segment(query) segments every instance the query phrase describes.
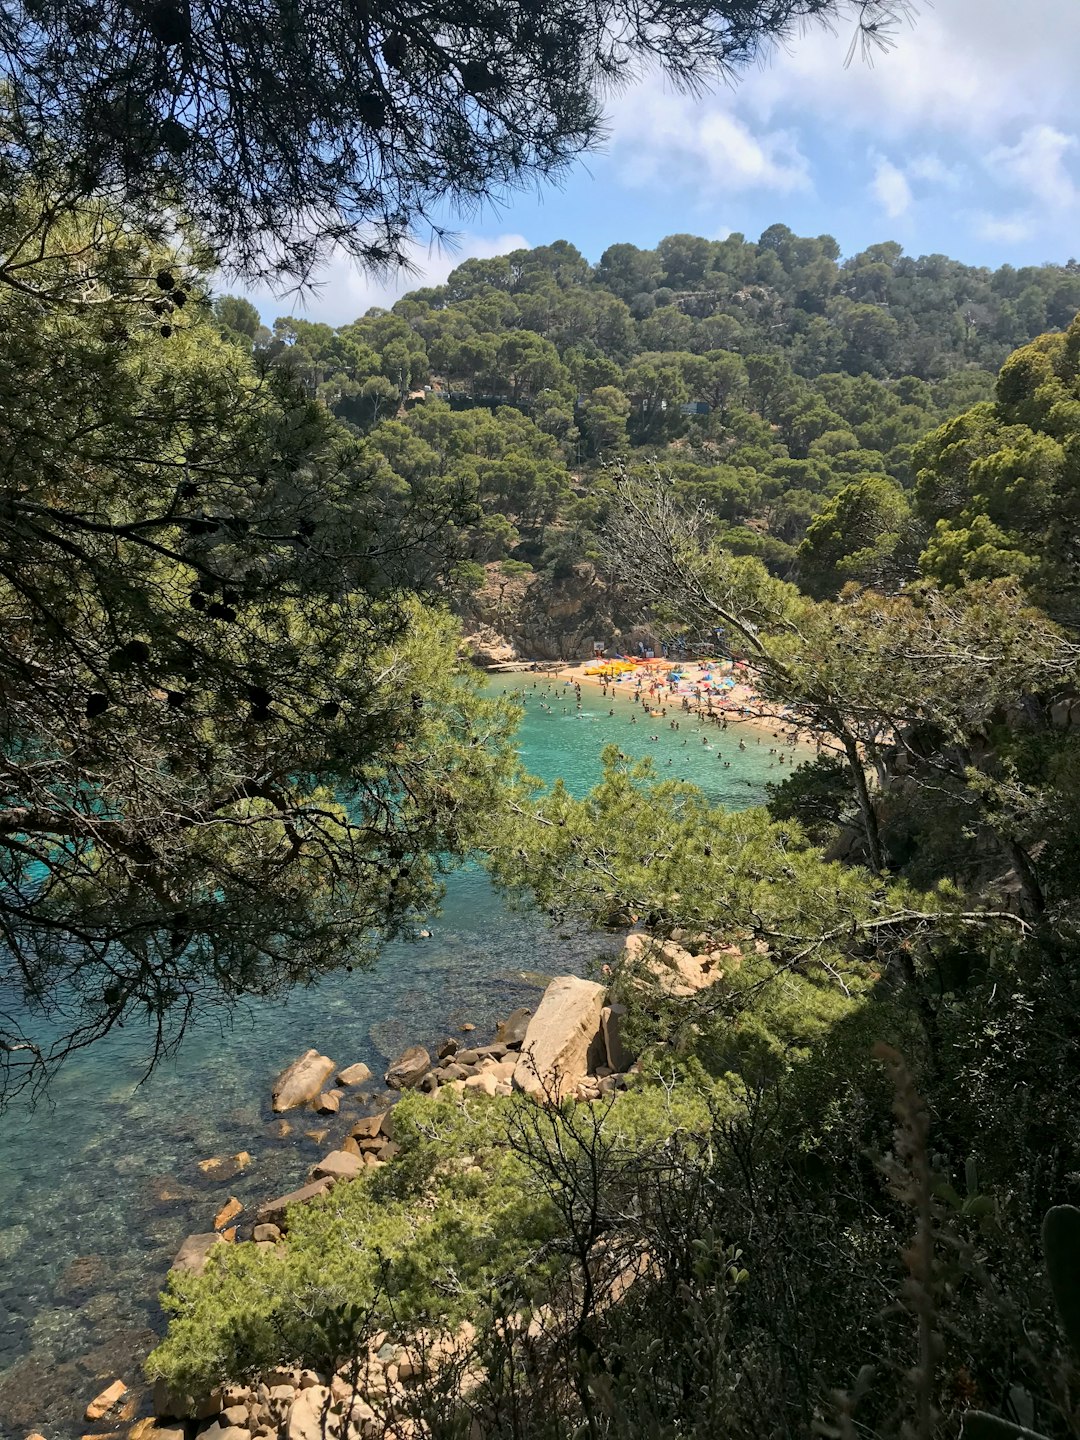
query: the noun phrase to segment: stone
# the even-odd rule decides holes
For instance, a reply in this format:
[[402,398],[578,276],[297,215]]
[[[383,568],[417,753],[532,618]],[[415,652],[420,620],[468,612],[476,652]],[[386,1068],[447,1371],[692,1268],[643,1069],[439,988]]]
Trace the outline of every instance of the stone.
[[289,1412],[286,1431],[286,1440],[325,1440],[332,1396],[328,1386],[315,1385],[301,1391],[296,1395]]
[[232,1406],[252,1404],[253,1398],[253,1393],[250,1386],[233,1384],[223,1388],[221,1402],[223,1411]]
[[317,1180],[324,1178],[336,1181],[353,1179],[363,1167],[361,1157],[339,1150],[330,1153],[317,1163],[311,1171],[312,1179]]
[[480,1057],[478,1053],[475,1049],[464,1049],[459,1051],[455,1058],[457,1065],[470,1067],[478,1064]]
[[237,1226],[231,1226],[219,1232],[221,1240],[227,1243],[235,1243],[237,1235]]
[[394,1141],[388,1141],[383,1144],[378,1152],[376,1152],[376,1159],[385,1163],[394,1158],[399,1152],[400,1147]]
[[623,1072],[628,1068],[634,1058],[627,1048],[623,1039],[622,1028],[626,1013],[626,1006],[616,1003],[604,1007],[601,1013],[601,1027],[607,1064],[613,1072]]
[[587,1072],[590,1052],[595,1050],[600,1030],[600,1015],[604,1005],[605,991],[602,985],[571,976],[562,976],[551,981],[528,1025],[513,1076],[514,1088],[535,1096],[549,1093],[556,1101],[568,1094]]
[[366,1064],[357,1063],[338,1071],[336,1078],[338,1084],[347,1087],[361,1085],[372,1079],[372,1072]]
[[245,1170],[251,1163],[251,1155],[244,1150],[232,1156],[223,1156],[213,1157],[198,1162],[198,1168],[205,1174],[217,1180],[228,1180]]
[[[136,1422],[128,1432],[127,1440],[186,1440],[186,1426],[173,1424],[163,1419],[150,1417]],[[33,1440],[33,1436],[28,1436],[26,1440]]]
[[497,1093],[498,1081],[487,1071],[471,1075],[464,1081],[466,1091],[479,1092],[491,1096]]
[[361,1152],[358,1142],[350,1135],[344,1138],[340,1143],[339,1148],[344,1152],[360,1156]]
[[331,1181],[324,1177],[265,1203],[255,1212],[258,1222],[278,1224],[285,1218],[287,1209],[290,1205],[306,1203],[325,1193],[331,1187]]
[[370,1138],[366,1138],[355,1142],[357,1149],[361,1155],[369,1153],[377,1153],[386,1142],[386,1138],[380,1135]]
[[237,1403],[226,1407],[221,1411],[220,1422],[227,1425],[246,1427],[248,1416],[248,1408],[246,1404]]
[[185,1419],[189,1417],[196,1419],[206,1419],[217,1415],[221,1407],[221,1391],[215,1391],[197,1398],[179,1394],[168,1387],[163,1379],[154,1380],[152,1391],[152,1408],[157,1418]]
[[483,1073],[490,1075],[497,1081],[512,1081],[517,1062],[515,1058],[492,1062],[485,1069]]
[[335,1091],[322,1092],[313,1103],[314,1110],[320,1115],[337,1114],[340,1107],[340,1094]]
[[87,1405],[84,1418],[90,1422],[99,1421],[119,1404],[128,1392],[128,1387],[122,1380],[116,1379],[102,1391]]
[[188,1236],[174,1257],[170,1268],[177,1271],[194,1273],[198,1275],[203,1273],[210,1251],[217,1245],[225,1242],[222,1235],[213,1231]]
[[213,1224],[215,1230],[220,1230],[242,1213],[244,1207],[237,1197],[231,1195],[225,1204],[214,1217]]
[[524,1041],[533,1012],[530,1008],[520,1007],[513,1011],[507,1019],[498,1025],[496,1029],[497,1041],[508,1047],[513,1046],[521,1046]]
[[273,1137],[279,1139],[284,1139],[291,1135],[293,1130],[292,1124],[283,1118],[279,1118],[273,1125],[270,1132]]
[[413,1088],[431,1068],[431,1059],[429,1053],[421,1046],[410,1046],[390,1066],[385,1077],[387,1085],[397,1090]]
[[213,1420],[208,1424],[201,1427],[197,1433],[200,1440],[250,1440],[250,1433],[246,1426],[242,1427],[223,1424],[221,1420]]
[[626,936],[624,943],[624,957],[626,961],[642,968],[652,976],[663,993],[676,998],[685,998],[710,985],[719,977],[719,972],[711,973],[688,951],[672,940],[662,941],[642,932],[636,932]]
[[496,1061],[502,1061],[509,1053],[510,1047],[503,1043],[497,1042],[487,1045],[473,1047],[482,1060],[490,1058]]
[[336,1068],[334,1062],[313,1049],[309,1049],[279,1075],[272,1088],[272,1107],[276,1114],[305,1104],[312,1100],[321,1092],[324,1082]]
[[256,1224],[253,1231],[253,1239],[257,1242],[266,1242],[277,1243],[283,1238],[282,1231],[276,1224],[268,1223]]
[[432,1072],[438,1074],[440,1078],[440,1083],[445,1083],[445,1081],[457,1079],[465,1079],[469,1073],[464,1064],[455,1061],[443,1066],[438,1072]]
[[445,1060],[456,1055],[460,1043],[455,1038],[448,1038],[439,1047],[437,1051],[437,1057],[441,1060]]
[[304,1132],[305,1138],[309,1139],[318,1145],[321,1145],[329,1132],[327,1127],[309,1130]]
[[474,1032],[477,1028],[475,1024],[468,1022],[464,1022],[459,1028],[462,1033],[469,1033]]
[[382,1132],[385,1113],[361,1118],[355,1123],[351,1131],[353,1138],[361,1140],[378,1136]]

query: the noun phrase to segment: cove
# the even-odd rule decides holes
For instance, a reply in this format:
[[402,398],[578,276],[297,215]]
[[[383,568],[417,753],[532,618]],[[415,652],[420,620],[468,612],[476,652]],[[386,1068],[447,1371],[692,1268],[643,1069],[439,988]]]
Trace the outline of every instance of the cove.
[[[148,1055],[149,1037],[133,1026],[72,1059],[53,1084],[49,1100],[30,1112],[18,1103],[0,1121],[0,1437],[20,1437],[35,1427],[52,1440],[69,1440],[86,1432],[82,1410],[103,1383],[121,1375],[131,1383],[164,1324],[156,1297],[171,1259],[186,1235],[210,1228],[214,1214],[230,1194],[249,1204],[295,1187],[330,1143],[311,1137],[328,1123],[307,1112],[290,1114],[291,1134],[276,1135],[270,1110],[270,1082],[289,1060],[313,1045],[343,1065],[364,1060],[380,1078],[390,1057],[408,1043],[432,1044],[470,1022],[483,1039],[514,1006],[534,1004],[545,975],[580,971],[618,944],[605,934],[568,933],[531,912],[511,911],[477,867],[468,867],[449,877],[443,911],[433,922],[430,940],[388,945],[374,970],[329,978],[280,1002],[251,1004],[227,1018],[204,1014],[177,1055],[139,1086]],[[526,706],[518,742],[525,767],[548,783],[559,778],[581,795],[601,777],[601,749],[611,742],[631,756],[651,756],[660,778],[684,778],[730,809],[760,802],[767,780],[784,778],[769,756],[770,734],[741,726],[722,733],[683,715],[677,732],[662,720],[629,722],[634,707],[586,691],[578,712],[572,689],[545,678],[517,674],[490,689],[522,695]],[[225,1182],[209,1179],[197,1162],[243,1151],[252,1157],[244,1172]]]

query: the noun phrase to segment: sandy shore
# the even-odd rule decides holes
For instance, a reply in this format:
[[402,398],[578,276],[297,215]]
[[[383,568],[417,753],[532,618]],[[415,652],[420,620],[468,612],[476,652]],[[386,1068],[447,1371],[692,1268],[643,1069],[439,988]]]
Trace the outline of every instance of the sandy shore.
[[[818,750],[816,739],[781,718],[762,713],[763,703],[745,666],[734,670],[729,662],[689,662],[683,665],[639,665],[631,672],[624,672],[621,681],[585,672],[596,669],[598,662],[590,661],[554,666],[533,678],[546,686],[580,685],[583,691],[598,692],[612,704],[640,704],[653,718],[665,720],[687,718],[724,728],[739,726],[803,752]],[[667,676],[674,671],[683,677],[673,692]],[[713,690],[704,688],[734,678],[736,683]]]

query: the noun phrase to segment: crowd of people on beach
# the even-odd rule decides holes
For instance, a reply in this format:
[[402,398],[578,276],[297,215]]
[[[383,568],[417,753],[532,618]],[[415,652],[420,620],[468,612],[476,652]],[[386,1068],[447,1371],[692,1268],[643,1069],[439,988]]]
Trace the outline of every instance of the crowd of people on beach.
[[[797,728],[776,717],[762,714],[760,704],[745,677],[736,678],[732,663],[705,661],[683,669],[635,664],[576,666],[547,672],[520,691],[522,700],[537,702],[541,712],[597,721],[620,719],[613,701],[633,701],[627,724],[659,721],[672,732],[694,725],[703,750],[713,751],[722,769],[731,769],[730,750],[722,740],[731,725],[749,727],[734,743],[738,751],[747,751],[747,737],[760,747],[770,737],[774,743],[768,747],[768,769],[793,765],[800,738]],[[601,700],[609,702],[606,716],[585,707],[582,683],[599,688]],[[650,744],[661,741],[658,726],[647,736]],[[690,748],[690,738],[682,739],[682,748]],[[669,768],[675,763],[671,757],[663,763]]]

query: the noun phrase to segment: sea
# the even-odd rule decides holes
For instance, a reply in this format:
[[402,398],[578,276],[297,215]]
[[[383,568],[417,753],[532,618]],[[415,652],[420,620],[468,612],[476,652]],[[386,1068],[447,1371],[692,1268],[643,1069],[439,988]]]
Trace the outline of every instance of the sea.
[[[172,1257],[188,1234],[211,1229],[214,1215],[231,1195],[248,1207],[304,1183],[309,1167],[355,1123],[359,1106],[376,1104],[378,1084],[348,1098],[332,1120],[294,1111],[285,1135],[270,1110],[271,1082],[290,1060],[312,1046],[344,1066],[363,1060],[379,1079],[391,1058],[408,1044],[434,1045],[472,1024],[477,1041],[491,1038],[497,1021],[519,1005],[535,1006],[548,976],[588,972],[619,945],[609,934],[551,925],[540,913],[509,907],[478,866],[468,865],[449,876],[443,908],[430,922],[430,938],[388,945],[374,969],[329,977],[280,1001],[252,1003],[190,1032],[176,1055],[145,1076],[151,1037],[133,1025],[73,1058],[36,1105],[18,1102],[0,1118],[0,1438],[20,1440],[35,1429],[51,1440],[69,1440],[107,1428],[83,1422],[87,1401],[117,1376],[132,1386],[131,1403],[147,1414],[148,1396],[139,1382],[142,1360],[165,1328],[158,1295]],[[560,777],[574,794],[583,794],[601,778],[601,749],[613,741],[629,756],[651,756],[660,778],[685,778],[728,809],[761,803],[768,780],[783,779],[769,732],[739,725],[723,732],[671,707],[666,718],[651,719],[622,695],[616,700],[586,688],[579,705],[569,682],[519,673],[490,685],[490,693],[516,693],[525,705],[517,742],[525,767],[548,783]],[[227,1181],[213,1179],[198,1162],[242,1153],[251,1156],[243,1170]]]

